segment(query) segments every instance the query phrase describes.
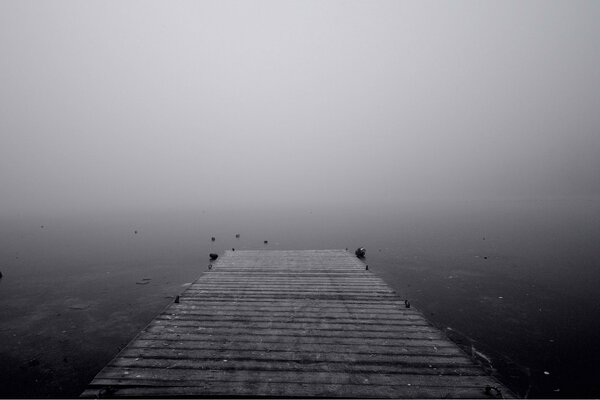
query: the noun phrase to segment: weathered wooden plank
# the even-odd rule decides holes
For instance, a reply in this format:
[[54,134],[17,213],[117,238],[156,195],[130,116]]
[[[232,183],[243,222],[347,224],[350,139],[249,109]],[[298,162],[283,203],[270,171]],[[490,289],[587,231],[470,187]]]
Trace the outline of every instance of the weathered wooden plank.
[[230,287],[226,288],[212,287],[203,287],[191,286],[186,292],[194,295],[207,294],[221,294],[225,289],[230,293],[250,295],[259,294],[263,296],[274,295],[278,295],[283,292],[293,294],[308,294],[325,292],[328,294],[339,294],[347,296],[360,295],[358,296],[371,295],[384,295],[394,293],[392,290],[368,288],[360,288],[345,286],[338,286],[302,288],[287,287],[271,288],[260,287],[256,288],[252,287],[242,287],[234,289]]
[[[320,312],[319,308],[312,305],[313,304],[303,306],[281,305],[282,306],[274,305],[269,306],[265,305],[260,305],[252,306],[248,302],[233,304],[233,302],[224,303],[198,302],[186,301],[181,303],[182,307],[178,310],[185,310],[203,312],[207,311],[212,313],[225,312],[259,312],[266,313],[273,312],[284,313],[288,315],[303,313],[331,315],[338,315],[342,314],[351,315],[368,315],[374,318],[398,317],[398,318],[411,316],[422,317],[412,309],[408,310],[395,308],[383,309],[367,308],[356,305],[349,305],[345,308],[341,307],[324,307]],[[171,311],[175,312],[176,308]]]
[[[286,303],[297,299],[289,299],[281,300],[287,302],[280,305],[274,302],[270,305],[265,305],[266,301],[261,300],[259,304],[249,300],[244,302],[242,298],[220,299],[207,299],[197,300],[184,296],[180,296],[180,304],[189,309],[194,310],[229,311],[262,311],[285,312],[289,313],[305,311],[310,312],[320,312],[318,306],[313,303],[307,303],[295,306]],[[379,309],[372,307],[363,307],[357,304],[351,304],[345,307],[336,305],[322,307],[323,312],[343,312],[348,313],[353,312],[378,315],[400,316],[403,315],[419,315],[413,308],[407,309],[399,306]],[[313,299],[306,299],[307,302]]]
[[[228,252],[212,264],[212,268],[186,289],[179,297],[179,303],[173,304],[154,320],[113,360],[96,376],[82,396],[97,396],[101,390],[110,397],[238,396],[354,397],[483,397],[485,386],[499,386],[498,382],[490,377],[438,330],[431,326],[416,309],[405,307],[403,299],[378,278],[364,268],[364,264],[346,251],[334,250],[312,250],[308,251],[244,251]],[[503,388],[503,395],[513,395]]]
[[129,347],[121,353],[121,357],[140,358],[207,359],[212,360],[224,359],[230,362],[237,359],[246,360],[268,360],[274,362],[320,362],[343,363],[349,362],[385,364],[424,365],[433,365],[437,363],[445,365],[471,365],[472,361],[462,354],[415,354],[349,353],[343,353],[312,351],[265,351],[237,349],[233,350],[221,349],[204,349],[200,350],[173,348],[143,348]]
[[314,345],[339,344],[358,345],[362,344],[374,346],[387,346],[391,347],[402,346],[435,346],[439,347],[444,346],[457,347],[439,334],[437,338],[432,338],[424,337],[420,334],[397,336],[393,338],[374,338],[339,336],[328,337],[307,335],[298,336],[292,335],[266,335],[248,334],[244,332],[236,334],[215,336],[199,335],[195,332],[188,334],[142,332],[138,337],[139,340],[185,341],[196,341],[217,342],[222,344],[233,342],[274,343],[294,343],[300,345],[305,343]]
[[263,299],[275,301],[278,299],[301,298],[326,298],[341,299],[350,297],[355,298],[371,298],[378,299],[393,298],[393,292],[354,292],[349,290],[329,291],[321,291],[317,290],[311,291],[299,291],[291,290],[269,291],[251,290],[229,291],[225,293],[214,290],[190,290],[186,291],[184,297],[205,298],[220,298],[241,297],[251,299]]
[[418,315],[422,315],[411,308],[405,308],[404,301],[400,302],[384,301],[371,301],[355,302],[333,299],[322,301],[315,299],[305,299],[301,302],[294,300],[285,299],[271,300],[237,300],[210,298],[195,302],[192,296],[186,302],[182,302],[172,309],[183,308],[196,309],[200,310],[210,308],[208,307],[225,309],[232,308],[241,309],[256,310],[266,309],[274,311],[278,308],[286,310],[296,310],[301,309],[305,311],[314,311],[316,312],[334,310],[343,311],[352,310],[384,313],[389,312],[393,315],[398,313]]
[[[245,342],[237,341],[219,344],[219,348],[224,351],[247,350],[270,352],[292,351],[310,353],[318,349],[318,353],[322,353],[365,354],[370,356],[375,354],[394,355],[454,355],[465,356],[460,350],[453,346],[439,346],[430,344],[417,346],[412,345],[408,346],[399,346],[395,347],[387,346],[376,346],[369,344],[341,345],[340,344],[320,345],[317,347],[313,344],[308,343],[300,344],[290,342],[286,343],[274,342],[265,343],[263,342]],[[182,340],[166,343],[161,340],[146,340],[138,338],[136,342],[131,344],[128,348],[155,349],[162,349],[167,348],[181,350],[207,350],[215,348],[215,341],[188,341]]]
[[199,359],[141,358],[119,357],[111,362],[106,368],[153,368],[170,368],[221,370],[234,370],[238,369],[268,371],[292,371],[321,372],[325,371],[351,373],[369,373],[447,375],[487,375],[476,365],[462,365],[438,363],[434,364],[403,364],[401,369],[396,364],[376,363],[334,363],[297,361],[279,362],[271,362],[267,360],[251,359],[237,360],[232,363],[225,363],[220,359]]
[[484,375],[470,375],[402,374],[371,373],[353,374],[326,371],[318,372],[307,372],[300,370],[279,371],[249,370],[234,369],[230,370],[213,370],[189,368],[131,368],[108,368],[97,378],[106,380],[115,379],[128,380],[130,385],[142,381],[146,385],[159,385],[186,386],[199,385],[213,381],[234,383],[239,382],[256,382],[326,384],[358,384],[365,383],[371,385],[412,385],[436,387],[445,386],[482,387],[486,385],[496,385],[492,379]]
[[[206,383],[201,386],[136,386],[132,387],[115,382],[111,385],[110,397],[172,397],[176,396],[189,397],[206,396],[223,396],[227,397],[244,396],[285,397],[306,397],[314,397],[371,398],[489,398],[482,387],[447,386],[439,387],[422,387],[414,385],[380,386],[363,384],[345,385],[334,384],[322,385],[308,384],[257,382],[248,381],[244,384],[230,385],[226,382],[220,382]],[[81,396],[88,397],[96,397],[98,390],[105,385],[100,385],[95,389],[88,389]]]
[[219,370],[235,370],[239,369],[248,370],[273,371],[292,371],[321,372],[364,373],[447,375],[458,375],[462,376],[471,375],[486,375],[479,367],[472,365],[450,365],[441,363],[424,365],[402,365],[402,369],[395,365],[374,363],[370,364],[348,363],[300,362],[294,361],[275,363],[263,360],[237,360],[226,365],[220,360],[203,359],[199,360],[194,359],[142,358],[119,357],[110,363],[106,368],[141,368],[196,369]]
[[[295,321],[279,322],[263,322],[250,319],[234,323],[244,329],[260,330],[269,329],[300,331],[316,331],[320,330],[337,331],[343,331],[347,329],[363,332],[367,334],[378,332],[437,332],[436,329],[425,323],[414,323],[402,324],[384,323],[360,324],[354,323],[342,324],[328,320],[313,322],[299,322]],[[232,324],[228,321],[212,321],[192,319],[161,319],[153,320],[151,326],[179,327],[183,328],[188,327],[196,329],[208,329],[229,328]]]
[[216,328],[203,328],[184,326],[164,326],[155,324],[155,320],[147,329],[148,332],[157,333],[168,333],[209,335],[218,336],[224,335],[243,334],[260,336],[267,335],[293,336],[295,337],[305,335],[328,337],[346,337],[363,338],[367,333],[369,337],[385,339],[389,339],[407,337],[418,337],[441,338],[441,334],[433,329],[425,329],[407,328],[406,331],[355,331],[339,330],[317,329],[280,329],[268,328],[257,330],[251,330],[238,326],[227,326]]
[[402,327],[405,326],[430,326],[421,319],[365,319],[341,317],[332,317],[319,319],[318,317],[296,317],[288,315],[282,316],[263,316],[257,315],[253,316],[243,315],[234,316],[222,314],[216,315],[210,315],[191,313],[181,313],[174,315],[165,314],[155,319],[158,321],[162,320],[171,321],[192,321],[209,323],[213,322],[249,324],[254,323],[287,324],[292,322],[306,324],[316,324],[320,325],[333,323],[351,328],[353,326],[378,326],[382,325]]

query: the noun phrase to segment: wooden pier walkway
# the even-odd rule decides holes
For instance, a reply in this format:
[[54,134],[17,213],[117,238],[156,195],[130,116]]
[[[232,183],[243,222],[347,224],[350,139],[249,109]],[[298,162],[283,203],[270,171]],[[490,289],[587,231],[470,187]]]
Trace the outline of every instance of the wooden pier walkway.
[[171,305],[148,325],[131,343],[96,376],[81,397],[110,397],[245,396],[439,398],[450,397],[493,398],[497,391],[486,394],[486,386],[499,388],[506,398],[512,394],[476,365],[472,360],[413,308],[406,308],[404,301],[352,254],[344,250],[260,251],[229,251],[180,296],[180,302]]

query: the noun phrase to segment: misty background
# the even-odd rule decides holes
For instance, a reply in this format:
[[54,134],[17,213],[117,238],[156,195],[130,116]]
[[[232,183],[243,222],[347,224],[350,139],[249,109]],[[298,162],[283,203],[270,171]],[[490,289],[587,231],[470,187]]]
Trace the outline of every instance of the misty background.
[[599,396],[600,310],[597,293],[600,282],[600,10],[599,1],[80,1],[0,0],[0,273],[0,397],[76,397],[105,364],[180,293],[207,270],[208,254],[233,249],[313,249],[366,247],[369,268],[460,344],[485,354],[503,381],[522,397],[595,397]]
[[414,2],[398,1],[194,1],[154,2],[4,1],[0,3],[0,176],[2,215],[278,205],[320,205],[341,203],[358,206],[392,205],[403,199],[448,199],[597,195],[600,189],[600,67],[600,3],[593,1]]

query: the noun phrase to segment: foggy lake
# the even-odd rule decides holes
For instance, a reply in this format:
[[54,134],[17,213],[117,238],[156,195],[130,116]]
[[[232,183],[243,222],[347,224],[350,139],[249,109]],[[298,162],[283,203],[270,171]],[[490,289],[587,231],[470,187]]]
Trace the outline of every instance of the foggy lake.
[[467,352],[486,364],[520,395],[532,397],[598,397],[600,246],[600,2],[596,1],[315,1],[70,1],[2,0],[0,10],[0,397],[77,396],[94,375],[183,290],[207,271],[208,255],[230,249],[354,249],[364,245],[368,267]]
[[122,215],[92,215],[73,218],[14,218],[2,220],[0,263],[4,277],[0,282],[0,351],[3,360],[0,387],[2,396],[76,396],[106,363],[191,282],[207,271],[209,251],[222,254],[225,249],[317,249],[366,247],[368,268],[383,279],[402,297],[407,297],[432,322],[467,351],[472,348],[489,358],[502,380],[520,394],[535,397],[584,397],[598,394],[596,361],[600,355],[597,339],[600,317],[596,291],[600,282],[600,251],[595,242],[600,233],[600,204],[597,198],[498,201],[405,202],[393,208],[281,208],[171,211]]

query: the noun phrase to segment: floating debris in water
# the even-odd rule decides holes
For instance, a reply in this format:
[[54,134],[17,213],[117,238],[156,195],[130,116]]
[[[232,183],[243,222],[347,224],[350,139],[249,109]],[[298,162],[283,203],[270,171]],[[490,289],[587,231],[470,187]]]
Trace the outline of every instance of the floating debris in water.
[[232,248],[232,251],[235,251],[235,248]]
[[364,258],[366,253],[366,249],[364,247],[360,247],[356,249],[355,254],[358,258]]
[[71,305],[67,308],[71,309],[76,310],[84,310],[89,308],[90,306],[90,304],[86,303],[79,303]]
[[3,275],[1,271],[0,272],[0,279],[2,279]]
[[236,238],[240,238],[240,234],[239,233],[235,235]]
[[149,283],[151,283],[147,280],[145,281],[136,282],[136,284],[141,285],[145,285]]
[[218,254],[212,253],[210,253],[209,256],[210,260],[214,261],[215,260],[218,258]]
[[138,230],[134,230],[134,234],[138,234]]
[[486,256],[482,257],[487,260],[489,258]]
[[217,239],[215,237],[211,237],[211,241],[215,242],[214,241]]
[[545,374],[543,375],[550,375],[550,372],[546,371],[542,372]]
[[407,300],[405,300],[405,308],[410,308],[410,302]]
[[180,297],[178,294],[175,298],[174,303],[180,303]]
[[268,240],[264,240],[264,244],[268,244]]

